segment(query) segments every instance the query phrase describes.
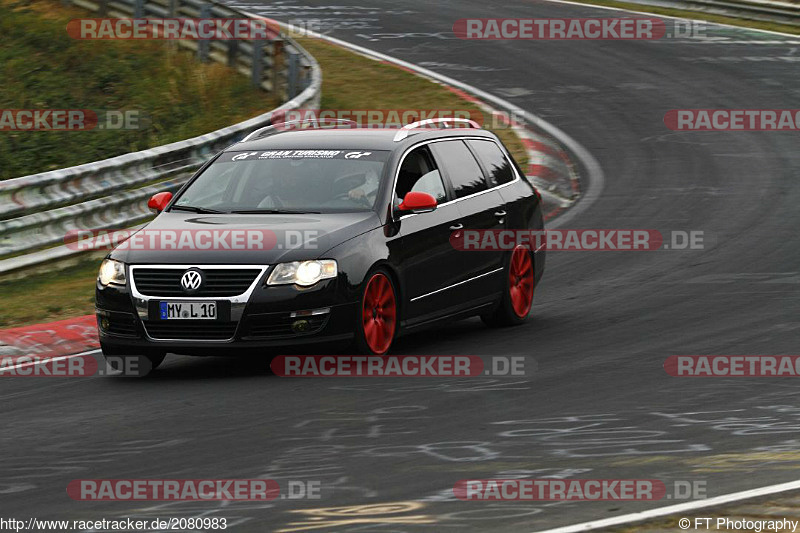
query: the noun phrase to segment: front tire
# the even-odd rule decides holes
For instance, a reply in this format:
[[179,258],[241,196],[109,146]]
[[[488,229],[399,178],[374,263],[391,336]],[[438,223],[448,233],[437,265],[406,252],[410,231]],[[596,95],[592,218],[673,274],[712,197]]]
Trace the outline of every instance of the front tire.
[[480,316],[485,324],[491,327],[499,327],[517,325],[526,321],[531,308],[534,294],[534,269],[533,258],[530,250],[522,246],[517,246],[512,252],[506,269],[505,284],[502,299],[493,311]]
[[383,355],[388,352],[397,333],[399,320],[397,292],[391,277],[388,272],[382,269],[378,269],[371,274],[363,286],[356,326],[355,343],[356,350],[360,353],[370,355]]

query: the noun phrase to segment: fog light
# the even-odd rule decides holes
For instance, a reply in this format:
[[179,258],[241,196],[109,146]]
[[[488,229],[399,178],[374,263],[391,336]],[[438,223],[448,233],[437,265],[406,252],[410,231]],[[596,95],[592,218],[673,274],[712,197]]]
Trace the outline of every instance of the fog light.
[[308,331],[309,327],[309,322],[306,320],[297,320],[292,323],[291,328],[294,333],[300,333]]
[[108,319],[104,317],[100,319],[100,323],[101,327],[103,330],[108,330],[110,325]]

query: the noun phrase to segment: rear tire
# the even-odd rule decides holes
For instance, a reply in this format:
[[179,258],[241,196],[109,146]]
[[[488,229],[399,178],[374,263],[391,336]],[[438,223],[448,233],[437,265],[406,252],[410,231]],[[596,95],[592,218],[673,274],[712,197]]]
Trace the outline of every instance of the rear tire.
[[383,269],[377,269],[368,275],[361,291],[361,297],[356,319],[355,344],[356,351],[361,354],[372,355],[385,355],[389,350],[397,333],[399,320],[397,291],[389,273]]
[[534,293],[534,266],[532,252],[523,246],[517,246],[509,256],[508,264],[505,270],[503,295],[500,302],[491,312],[481,315],[481,318],[486,325],[492,327],[503,327],[517,325],[526,321],[531,309]]

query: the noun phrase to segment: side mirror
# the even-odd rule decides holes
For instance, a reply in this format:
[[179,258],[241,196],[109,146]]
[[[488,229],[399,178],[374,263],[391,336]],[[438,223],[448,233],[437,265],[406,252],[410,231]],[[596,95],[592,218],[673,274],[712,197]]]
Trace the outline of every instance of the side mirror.
[[420,213],[429,212],[435,210],[437,206],[437,200],[430,194],[422,192],[408,192],[405,196],[401,204],[396,208],[400,212]]
[[158,213],[162,212],[170,202],[173,196],[172,192],[162,192],[154,194],[149,200],[148,203],[148,208],[154,210]]

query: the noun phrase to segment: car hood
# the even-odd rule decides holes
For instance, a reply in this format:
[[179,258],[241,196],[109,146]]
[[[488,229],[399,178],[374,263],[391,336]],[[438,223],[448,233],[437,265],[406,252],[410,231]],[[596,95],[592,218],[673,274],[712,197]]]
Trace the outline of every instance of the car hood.
[[112,258],[132,264],[242,264],[264,265],[317,258],[326,251],[343,242],[380,226],[380,220],[375,212],[316,214],[197,214],[181,212],[164,212],[112,252]]

